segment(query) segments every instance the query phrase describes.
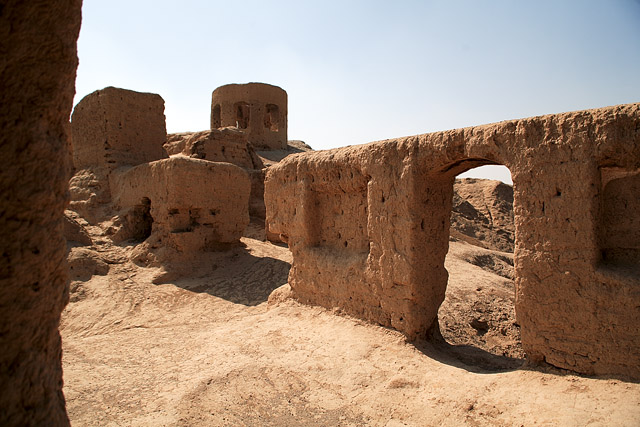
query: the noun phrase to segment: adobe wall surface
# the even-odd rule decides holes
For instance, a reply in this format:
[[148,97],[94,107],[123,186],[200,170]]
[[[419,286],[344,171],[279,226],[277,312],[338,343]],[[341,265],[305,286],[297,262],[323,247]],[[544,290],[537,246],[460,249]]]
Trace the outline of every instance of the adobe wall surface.
[[264,196],[264,170],[265,166],[247,139],[247,134],[243,131],[228,127],[213,130],[191,133],[169,135],[169,140],[165,145],[166,151],[171,155],[180,154],[194,158],[217,162],[227,162],[238,166],[247,171],[251,180],[251,192],[249,202],[249,215],[264,219],[265,215]]
[[124,165],[132,166],[168,157],[162,146],[166,141],[166,129],[164,111],[164,100],[157,94],[143,93],[112,87],[108,87],[85,96],[74,108],[71,123],[73,139],[73,161],[76,171],[91,167],[102,167],[109,171]]
[[219,87],[212,92],[211,130],[227,127],[237,127],[247,133],[248,141],[258,149],[287,149],[287,93],[282,89],[276,86],[260,83],[250,83],[246,84],[231,84]]
[[108,87],[85,96],[74,108],[71,123],[71,142],[75,175],[70,179],[71,209],[79,213],[92,224],[104,220],[105,208],[111,200],[110,174],[116,169],[138,165],[168,157],[163,145],[167,140],[164,110],[164,100],[157,94],[143,93],[112,87]]
[[522,334],[522,344],[529,358],[583,373],[640,376],[640,333],[636,325],[640,324],[640,269],[638,259],[637,185],[640,168],[640,103],[607,108],[531,118],[378,142],[360,146],[290,156],[267,171],[265,198],[269,231],[281,235],[289,244],[294,258],[289,280],[294,296],[306,303],[339,308],[352,315],[400,330],[413,340],[437,327],[437,311],[444,298],[448,275],[444,265],[448,242],[454,177],[470,168],[486,164],[503,164],[510,169],[514,184],[516,311]]
[[4,426],[69,425],[62,388],[61,343],[58,327],[61,312],[68,301],[65,241],[63,237],[63,211],[66,203],[70,163],[66,129],[72,106],[77,59],[76,45],[81,19],[81,0],[54,0],[46,2],[29,2],[9,0],[2,2],[0,17],[0,81],[0,158],[3,162],[0,172],[0,230],[3,254],[0,259],[0,424]]
[[[214,162],[183,157],[173,157],[145,164],[114,174],[114,205],[134,216],[141,214],[138,210],[147,207],[151,229],[147,230],[148,236],[155,242],[162,242],[162,246],[169,246],[183,253],[193,253],[212,248],[219,243],[238,242],[249,222],[248,205],[250,185],[248,174],[241,168],[231,164]],[[122,239],[135,238],[139,230],[140,217],[131,219],[131,227],[123,230]]]

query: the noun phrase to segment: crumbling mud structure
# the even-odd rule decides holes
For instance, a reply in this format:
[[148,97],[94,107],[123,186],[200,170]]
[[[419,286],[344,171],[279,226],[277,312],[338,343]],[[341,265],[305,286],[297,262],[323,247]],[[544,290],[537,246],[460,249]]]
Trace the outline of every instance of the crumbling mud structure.
[[171,134],[164,147],[169,155],[182,155],[191,158],[217,162],[231,163],[245,170],[251,180],[251,188],[249,202],[249,212],[250,216],[264,219],[265,215],[264,196],[264,170],[265,166],[252,145],[248,142],[247,135],[244,131],[231,127],[192,133]]
[[76,45],[81,19],[81,0],[54,0],[46,2],[28,2],[10,0],[2,2],[0,16],[0,94],[0,157],[3,163],[0,173],[0,233],[2,244],[0,262],[0,426],[69,425],[62,390],[61,341],[58,329],[61,313],[68,300],[65,241],[63,237],[63,210],[67,201],[67,188],[70,171],[67,137],[68,118],[72,107],[77,60]]
[[589,374],[617,374],[640,378],[640,310],[640,103],[599,109],[538,117],[378,142],[365,145],[291,156],[268,171],[265,184],[268,227],[288,242],[294,258],[289,280],[294,297],[306,303],[339,308],[354,316],[401,330],[411,339],[437,334],[437,311],[445,296],[448,274],[444,267],[448,244],[454,176],[474,167],[490,164],[503,164],[510,169],[514,183],[516,310],[524,348],[530,360]]
[[97,222],[107,219],[112,212],[117,213],[109,232],[113,241],[117,243],[126,240],[147,241],[151,249],[169,248],[178,253],[187,254],[213,248],[219,244],[238,242],[249,220],[248,205],[251,185],[247,172],[234,164],[209,161],[180,155],[169,157],[163,146],[167,139],[164,112],[164,100],[158,95],[109,87],[86,96],[75,107],[71,122],[73,157],[76,174],[71,181],[72,208],[90,221]]
[[242,130],[247,134],[248,142],[258,149],[287,149],[287,93],[279,87],[261,83],[249,83],[247,84],[231,84],[219,87],[212,93],[211,130],[227,127],[235,127]]
[[249,214],[253,218],[263,221],[265,217],[264,192],[265,171],[271,161],[278,161],[290,153],[311,149],[303,143],[296,141],[287,141],[287,93],[279,87],[261,83],[248,83],[246,84],[231,84],[220,87],[213,91],[211,111],[211,130],[198,132],[170,134],[164,148],[170,156],[181,154],[189,157],[218,162],[228,162],[243,168],[249,175],[251,182],[251,189],[249,203]]

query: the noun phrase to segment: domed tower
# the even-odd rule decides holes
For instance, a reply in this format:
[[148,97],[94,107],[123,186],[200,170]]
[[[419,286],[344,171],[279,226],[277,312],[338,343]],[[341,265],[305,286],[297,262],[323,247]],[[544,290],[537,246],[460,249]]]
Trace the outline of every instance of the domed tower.
[[245,84],[228,84],[215,89],[212,94],[211,130],[227,127],[236,127],[245,131],[249,142],[258,149],[287,149],[287,93],[279,87],[261,83],[249,83]]

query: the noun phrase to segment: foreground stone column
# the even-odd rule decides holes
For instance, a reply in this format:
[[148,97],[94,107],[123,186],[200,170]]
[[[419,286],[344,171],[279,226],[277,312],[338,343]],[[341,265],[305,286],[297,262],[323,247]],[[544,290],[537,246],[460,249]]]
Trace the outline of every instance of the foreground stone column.
[[77,63],[76,45],[81,19],[81,0],[52,0],[45,2],[29,2],[10,0],[0,3],[0,123],[0,158],[3,162],[0,175],[0,425],[68,425],[62,388],[61,343],[58,327],[61,313],[68,299],[65,240],[62,235],[63,210],[67,200],[67,187],[69,175],[69,156],[66,130],[73,101]]

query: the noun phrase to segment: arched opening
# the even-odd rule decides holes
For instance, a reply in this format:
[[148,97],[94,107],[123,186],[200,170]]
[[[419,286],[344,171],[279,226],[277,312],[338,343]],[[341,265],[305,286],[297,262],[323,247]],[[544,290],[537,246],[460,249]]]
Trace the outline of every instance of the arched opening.
[[451,166],[449,173],[456,173],[450,216],[449,248],[445,263],[449,275],[445,298],[438,311],[439,332],[453,355],[468,365],[489,369],[510,369],[521,365],[524,357],[520,339],[520,331],[515,312],[514,253],[515,230],[513,210],[513,189],[509,170],[503,165],[478,166],[490,162],[479,159],[470,159]]
[[279,109],[277,105],[273,104],[267,104],[265,108],[264,121],[264,127],[276,133],[279,129]]
[[220,104],[216,104],[213,108],[212,110],[211,127],[213,129],[217,129],[221,127],[221,108]]
[[601,258],[603,263],[611,268],[615,266],[631,268],[637,271],[640,264],[640,231],[638,227],[640,220],[640,170],[625,170],[621,168],[602,168],[601,173],[601,213],[599,223]]
[[249,125],[250,117],[250,105],[245,102],[238,102],[234,104],[234,108],[236,115],[236,124],[239,129],[247,129]]

